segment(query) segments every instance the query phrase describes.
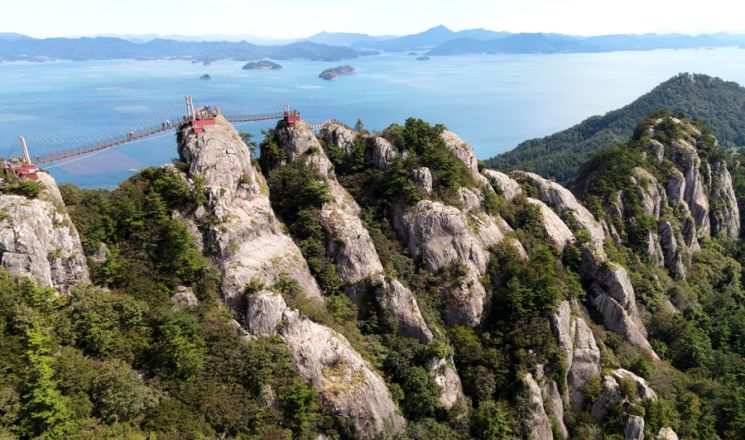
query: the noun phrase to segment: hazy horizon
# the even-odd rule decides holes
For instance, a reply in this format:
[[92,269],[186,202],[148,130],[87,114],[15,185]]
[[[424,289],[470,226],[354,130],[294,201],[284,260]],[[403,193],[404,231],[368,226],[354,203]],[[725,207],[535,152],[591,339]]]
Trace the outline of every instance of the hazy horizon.
[[482,29],[495,32],[526,33],[559,34],[581,38],[610,35],[634,35],[638,36],[649,35],[680,35],[691,36],[725,34],[736,36],[745,36],[745,30],[733,31],[699,32],[655,32],[592,34],[564,33],[545,31],[506,31],[502,29],[492,29],[487,27],[463,28],[455,28],[441,23],[431,25],[427,27],[402,34],[390,34],[357,32],[349,30],[329,31],[322,29],[307,35],[292,38],[272,37],[264,35],[254,34],[209,33],[201,34],[180,34],[149,32],[143,33],[132,33],[128,32],[114,33],[51,35],[35,35],[19,32],[7,32],[20,34],[29,37],[41,39],[48,38],[87,38],[106,37],[126,39],[140,39],[144,41],[157,38],[196,41],[228,41],[232,42],[243,41],[262,43],[284,43],[306,39],[323,33],[334,34],[362,34],[377,38],[390,38],[421,33],[440,26],[444,26],[454,32],[477,29]]
[[745,6],[725,0],[710,0],[705,9],[692,0],[649,2],[641,0],[631,0],[624,2],[598,2],[590,0],[571,0],[560,2],[549,0],[464,0],[456,6],[450,3],[436,4],[422,0],[401,1],[389,0],[350,3],[339,0],[318,0],[312,3],[295,0],[286,0],[278,4],[251,0],[166,0],[157,2],[138,0],[123,2],[72,0],[63,3],[50,0],[30,0],[23,2],[12,2],[4,7],[5,28],[1,31],[17,33],[37,38],[113,35],[135,36],[147,35],[199,37],[218,36],[272,40],[294,40],[308,37],[322,31],[330,32],[361,33],[372,35],[404,35],[417,33],[441,24],[455,31],[478,28],[516,33],[525,32],[557,33],[581,36],[620,34],[667,34],[676,33],[690,35],[721,33],[741,34],[745,32],[741,19]]

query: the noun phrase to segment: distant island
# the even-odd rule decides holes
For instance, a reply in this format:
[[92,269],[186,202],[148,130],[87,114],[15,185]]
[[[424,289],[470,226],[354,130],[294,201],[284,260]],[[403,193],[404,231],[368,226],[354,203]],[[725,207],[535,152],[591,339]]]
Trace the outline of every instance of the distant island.
[[327,69],[319,74],[319,78],[326,80],[337,80],[339,76],[355,75],[356,71],[353,67],[348,65],[345,65],[334,68]]
[[242,68],[244,70],[278,70],[282,69],[282,66],[270,60],[264,60],[256,61],[252,61],[245,64]]
[[205,74],[199,77],[200,80],[210,80],[212,79],[210,75],[209,74]]
[[429,61],[430,59],[430,57],[428,56],[421,56],[415,59],[418,61]]

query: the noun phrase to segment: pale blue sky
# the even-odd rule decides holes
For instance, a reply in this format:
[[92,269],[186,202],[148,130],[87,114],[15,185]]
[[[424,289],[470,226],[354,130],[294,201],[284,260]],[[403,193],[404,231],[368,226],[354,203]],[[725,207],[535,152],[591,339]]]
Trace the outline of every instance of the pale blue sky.
[[438,24],[444,24],[455,30],[479,27],[517,32],[556,32],[589,35],[617,33],[674,32],[689,33],[712,32],[745,32],[745,3],[740,0],[421,0],[318,0],[312,1],[290,0],[3,0],[0,32],[17,32],[39,37],[108,34],[143,34],[148,33],[198,35],[214,34],[255,35],[279,38],[291,38],[307,36],[322,30],[384,34],[401,34],[417,32]]

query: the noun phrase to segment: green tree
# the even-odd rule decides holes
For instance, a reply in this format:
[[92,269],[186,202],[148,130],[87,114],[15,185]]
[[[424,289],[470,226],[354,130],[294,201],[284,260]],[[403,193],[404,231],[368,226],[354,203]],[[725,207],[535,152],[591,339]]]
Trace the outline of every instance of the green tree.
[[29,437],[44,435],[53,438],[61,438],[75,430],[76,426],[72,418],[72,412],[68,407],[65,399],[57,388],[49,347],[50,343],[49,339],[38,324],[34,323],[25,330],[26,346],[25,356],[28,368],[22,399],[21,424],[20,429],[23,434]]
[[505,407],[506,405],[501,402],[495,402],[491,400],[487,400],[482,402],[473,414],[472,425],[472,432],[475,438],[482,440],[515,440],[509,419],[509,414]]
[[284,388],[279,395],[285,418],[289,428],[292,430],[296,438],[309,434],[313,425],[318,420],[318,406],[317,397],[313,388],[309,385],[299,380],[295,380],[291,385]]

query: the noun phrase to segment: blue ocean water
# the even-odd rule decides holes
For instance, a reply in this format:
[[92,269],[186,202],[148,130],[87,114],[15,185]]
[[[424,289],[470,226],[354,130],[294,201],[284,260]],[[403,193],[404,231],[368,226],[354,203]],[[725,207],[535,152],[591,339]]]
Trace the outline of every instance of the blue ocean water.
[[[0,71],[0,156],[19,155],[17,135],[27,136],[33,156],[82,145],[96,137],[122,133],[183,114],[183,95],[192,95],[197,105],[219,106],[224,113],[276,111],[285,103],[300,110],[304,119],[314,123],[332,117],[352,124],[360,118],[368,129],[380,129],[411,116],[446,125],[470,143],[482,159],[510,149],[523,140],[556,132],[589,117],[626,105],[661,82],[680,72],[704,73],[745,84],[745,49],[729,49],[537,55],[479,55],[434,57],[429,61],[416,61],[412,55],[386,54],[349,61],[359,74],[330,82],[316,78],[319,72],[340,63],[283,61],[281,71],[243,71],[241,61],[220,61],[207,66],[186,61],[135,61],[125,60],[88,62],[2,63]],[[175,134],[168,134],[50,168],[58,182],[70,182],[85,187],[112,187],[129,176],[132,170],[168,162],[176,156]],[[273,126],[273,122],[239,124],[239,129],[259,135],[261,130]],[[213,78],[208,81],[198,79],[205,72]]]

